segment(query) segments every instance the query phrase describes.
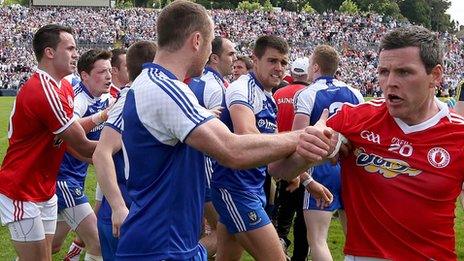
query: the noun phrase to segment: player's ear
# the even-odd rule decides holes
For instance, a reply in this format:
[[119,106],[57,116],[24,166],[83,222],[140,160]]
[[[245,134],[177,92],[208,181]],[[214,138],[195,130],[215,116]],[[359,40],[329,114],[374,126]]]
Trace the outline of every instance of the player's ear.
[[82,81],[86,81],[85,80],[89,79],[90,75],[86,72],[84,71],[83,71],[79,72],[79,73],[82,80]]
[[218,64],[219,62],[219,56],[217,54],[213,54],[213,52],[210,56],[209,61],[212,63]]
[[45,56],[49,59],[53,59],[54,57],[55,51],[56,50],[51,47],[46,47],[44,50],[44,56]]
[[201,46],[201,42],[205,40],[202,36],[200,32],[198,31],[196,31],[191,34],[189,38],[189,41],[194,50],[197,51],[199,50]]
[[443,67],[439,64],[432,69],[431,73],[432,77],[431,79],[430,86],[432,88],[436,88],[434,87],[439,86],[442,80],[443,72]]

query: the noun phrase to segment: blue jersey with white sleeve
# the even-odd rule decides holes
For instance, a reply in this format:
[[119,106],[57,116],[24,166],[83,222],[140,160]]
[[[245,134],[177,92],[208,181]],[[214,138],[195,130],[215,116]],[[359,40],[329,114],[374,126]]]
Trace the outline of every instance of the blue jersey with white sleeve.
[[215,117],[199,104],[197,99],[187,85],[177,79],[174,74],[157,64],[145,64],[142,72],[133,83],[127,94],[123,112],[124,131],[122,133],[123,148],[128,191],[132,201],[129,214],[121,228],[121,235],[116,256],[118,260],[162,260],[167,259],[182,260],[191,258],[199,252],[201,248],[198,243],[200,234],[204,201],[205,185],[203,153],[187,145],[183,142],[195,128]]
[[[122,133],[123,128],[122,113],[127,93],[129,89],[127,87],[120,90],[119,96],[114,104],[108,114],[108,118],[105,124],[105,127],[109,127],[120,133]],[[115,167],[117,182],[123,198],[128,208],[130,206],[131,200],[127,192],[126,184],[126,180],[124,170],[124,159],[122,149],[113,155],[113,159]],[[98,212],[98,221],[107,224],[111,224],[111,217],[112,213],[111,208],[108,202],[104,196],[102,202],[100,208]]]
[[[241,104],[246,106],[252,110],[255,116],[256,126],[260,133],[275,133],[277,128],[276,125],[276,117],[277,107],[271,93],[266,91],[261,84],[256,78],[254,74],[251,72],[240,77],[227,88],[226,93],[226,103],[227,109],[234,104]],[[257,192],[262,190],[267,170],[266,166],[259,167],[245,170],[234,170],[214,163],[213,168],[214,175],[212,181],[212,187],[220,188],[224,188]],[[233,129],[230,123],[228,128]]]
[[[310,119],[309,125],[314,125],[319,119],[324,109],[329,109],[329,115],[334,114],[342,105],[343,103],[358,104],[364,101],[363,97],[359,91],[349,86],[345,83],[331,77],[319,77],[310,85],[296,94],[294,99],[295,109],[295,114],[306,114]],[[340,166],[338,163],[334,165],[330,163],[326,163],[315,167],[310,170],[314,179],[326,186],[334,195],[334,200],[332,204],[324,210],[333,211],[342,207],[342,203],[339,196],[340,190]],[[319,209],[313,199],[311,202],[305,203],[304,209]]]
[[[93,97],[90,93],[86,86],[85,87],[82,81],[74,87],[75,96],[74,101],[74,113],[77,117],[82,118],[92,115],[106,109],[109,105],[111,96],[108,92],[98,97]],[[60,168],[57,180],[64,181],[71,179],[83,184],[84,181],[87,174],[88,163],[80,161],[68,153],[65,153]],[[98,140],[104,124],[102,123],[91,130],[86,135],[89,140]]]

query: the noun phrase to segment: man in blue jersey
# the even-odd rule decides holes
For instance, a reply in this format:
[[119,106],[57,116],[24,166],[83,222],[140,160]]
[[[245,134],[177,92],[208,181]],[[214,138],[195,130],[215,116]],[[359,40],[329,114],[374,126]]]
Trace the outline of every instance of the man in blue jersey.
[[[321,160],[333,150],[331,129],[316,127],[306,128],[302,139],[298,139],[303,132],[269,135],[250,134],[241,136],[231,133],[224,124],[198,103],[197,99],[188,86],[181,81],[187,77],[199,77],[211,53],[211,42],[213,38],[213,23],[205,8],[195,3],[179,0],[172,3],[163,9],[157,19],[158,48],[153,64],[148,64],[134,82],[128,92],[123,112],[124,129],[122,136],[128,192],[133,201],[126,219],[121,227],[119,243],[116,256],[118,260],[205,260],[206,256],[204,248],[198,244],[205,194],[205,183],[203,153],[210,155],[223,165],[239,169],[244,169],[262,165],[285,158],[279,165],[293,174],[284,177],[289,179],[294,177],[308,167],[312,162]],[[285,175],[283,170],[278,173]]]
[[[221,165],[215,165],[212,183],[212,199],[220,218],[218,226],[218,245],[217,260],[239,260],[244,248],[257,260],[283,260],[285,256],[275,229],[265,211],[266,199],[263,187],[267,171],[265,163],[250,169],[236,169]],[[276,105],[271,93],[272,89],[278,86],[283,78],[288,61],[288,54],[289,48],[287,42],[282,38],[268,35],[257,38],[253,52],[253,70],[232,83],[226,91],[226,109],[230,112],[231,124],[229,128],[233,129],[234,133],[239,135],[263,133],[268,134],[276,133]],[[261,148],[266,151],[271,148]]]
[[[360,92],[346,84],[334,78],[339,62],[339,57],[336,51],[333,47],[326,45],[318,45],[310,58],[309,71],[309,80],[313,82],[311,85],[296,94],[294,101],[295,107],[295,116],[293,124],[293,130],[303,129],[309,125],[314,125],[321,115],[324,109],[328,108],[331,115],[344,103],[358,104],[364,101]],[[341,182],[340,177],[340,167],[338,163],[335,165],[327,163],[322,165],[314,167],[311,172],[314,179],[328,188],[334,196],[333,202],[328,206],[321,209],[314,198],[306,191],[303,205],[308,241],[310,247],[312,260],[331,260],[332,257],[327,244],[327,235],[333,212],[339,210],[339,215],[345,232],[346,230],[346,220],[340,195]]]
[[[57,180],[58,211],[60,221],[57,225],[56,237],[53,244],[54,251],[59,250],[64,240],[69,229],[76,231],[80,239],[84,242],[87,251],[86,256],[86,260],[101,260],[101,254],[96,221],[96,216],[92,209],[84,192],[84,184],[88,166],[89,158],[78,157],[78,155],[66,153],[61,164]],[[83,54],[79,59],[77,68],[82,80],[74,89],[75,94],[74,103],[74,115],[82,120],[79,121],[87,133],[87,137],[91,140],[98,140],[103,127],[102,123],[107,119],[107,109],[110,103],[110,97],[109,90],[111,82],[111,66],[110,62],[111,56],[110,52],[98,50],[90,50]]]
[[[102,199],[101,206],[97,214],[98,219],[97,222],[102,254],[104,260],[114,260],[118,242],[119,233],[119,229],[122,222],[127,216],[131,201],[128,195],[126,187],[126,179],[124,173],[124,162],[122,150],[121,134],[122,130],[122,112],[128,88],[123,88],[119,94],[119,98],[115,103],[109,113],[109,115],[101,134],[98,144],[93,156],[93,162],[96,169],[96,176],[98,181],[105,196]],[[142,64],[153,61],[156,51],[156,43],[148,41],[141,41],[135,43],[128,48],[126,58],[129,77],[129,87],[142,70]],[[114,212],[110,211],[114,208]]]
[[[235,45],[228,39],[218,36],[216,36],[212,42],[212,51],[202,76],[198,78],[193,78],[189,85],[195,95],[198,99],[200,105],[218,115],[221,119],[225,119],[229,115],[220,115],[222,110],[225,106],[224,94],[228,83],[223,79],[232,73],[232,68],[236,55]],[[205,162],[206,186],[204,214],[208,225],[209,231],[205,231],[205,235],[200,241],[206,248],[209,256],[213,256],[216,252],[216,246],[217,242],[216,235],[216,231],[218,219],[218,215],[211,201],[211,186],[210,184],[213,173],[213,162],[210,157],[205,156]]]

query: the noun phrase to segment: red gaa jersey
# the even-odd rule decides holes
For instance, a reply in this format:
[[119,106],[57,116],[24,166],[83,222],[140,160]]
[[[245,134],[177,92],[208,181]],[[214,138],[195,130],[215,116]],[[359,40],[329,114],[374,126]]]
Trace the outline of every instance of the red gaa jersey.
[[440,110],[434,117],[418,125],[410,126],[399,119],[390,116],[384,100],[375,100],[356,106],[344,105],[341,110],[328,119],[327,125],[342,134],[352,142],[354,150],[351,155],[341,160],[342,174],[342,195],[348,222],[346,243],[344,251],[348,255],[373,257],[394,260],[456,260],[454,222],[456,200],[460,193],[464,179],[464,119],[448,110],[446,104],[436,100]]
[[278,131],[281,132],[287,131],[291,131],[294,118],[294,110],[293,99],[296,93],[300,90],[306,87],[306,85],[295,83],[284,87],[276,91],[274,95],[273,95],[278,109],[277,116],[277,123]]
[[55,136],[70,126],[73,121],[73,89],[67,80],[57,83],[44,71],[38,70],[20,89],[16,98],[10,118],[8,131],[9,145],[0,172],[0,192],[12,199],[17,200],[39,202],[48,200],[54,195],[55,191],[57,173],[65,151],[65,147],[61,140]]

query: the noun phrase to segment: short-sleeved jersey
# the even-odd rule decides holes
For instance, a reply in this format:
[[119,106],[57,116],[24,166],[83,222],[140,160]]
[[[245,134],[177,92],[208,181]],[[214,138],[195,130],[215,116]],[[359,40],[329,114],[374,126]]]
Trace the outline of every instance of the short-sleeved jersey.
[[[364,100],[360,92],[344,83],[335,79],[332,77],[321,77],[313,81],[315,82],[295,95],[295,114],[304,114],[310,117],[309,125],[314,125],[319,119],[324,109],[329,109],[329,115],[333,114],[343,103],[358,104],[363,102]],[[339,164],[326,163],[312,168],[310,170],[314,179],[327,186],[337,179],[339,185],[340,173],[340,168]]]
[[55,192],[55,184],[59,166],[66,148],[61,140],[56,135],[62,132],[74,122],[73,111],[73,100],[74,94],[71,86],[66,80],[58,83],[44,71],[37,70],[18,92],[10,117],[8,134],[9,144],[0,172],[0,192],[12,199],[37,202],[45,201],[51,198]]
[[[206,67],[203,72],[202,76],[198,78],[191,78],[188,84],[190,88],[197,98],[199,102],[199,104],[207,109],[212,109],[219,106],[225,108],[225,81],[221,75],[216,71],[210,67]],[[211,186],[211,182],[213,169],[212,165],[214,160],[207,156],[205,156],[205,168],[207,187],[210,188]],[[221,121],[227,123],[231,123],[230,115],[228,110],[223,110],[220,116]]]
[[[127,93],[129,88],[125,87],[120,91],[118,99],[112,107],[108,114],[108,118],[105,124],[105,127],[109,127],[120,133],[122,133],[123,128],[122,113]],[[113,155],[113,159],[115,167],[117,182],[123,198],[128,208],[130,206],[131,200],[127,192],[126,184],[126,180],[124,170],[124,159],[122,149]],[[111,224],[111,217],[112,213],[111,208],[108,202],[104,196],[98,213],[98,219],[102,222],[107,224]]]
[[80,77],[76,74],[72,73],[74,74],[72,74],[65,76],[63,80],[64,80],[68,81],[70,85],[74,87],[75,86],[81,82],[81,81]]
[[124,129],[122,136],[128,192],[133,201],[127,218],[121,228],[121,235],[117,252],[118,259],[126,260],[158,260],[169,259],[182,260],[192,258],[198,251],[205,192],[205,179],[203,153],[187,145],[184,141],[195,128],[211,119],[215,119],[213,115],[199,104],[197,99],[187,85],[180,81],[169,71],[157,64],[145,64],[143,70],[127,93],[123,114]]
[[[111,97],[109,93],[104,94],[100,97],[93,97],[83,82],[81,82],[74,87],[75,98],[74,99],[74,115],[78,118],[84,118],[92,115],[106,109],[109,105],[110,99]],[[88,163],[83,162],[66,152],[62,161],[57,179],[61,181],[72,179],[82,183],[84,180],[87,174]],[[102,123],[89,131],[86,135],[89,140],[98,140],[104,124]]]
[[445,104],[435,99],[440,110],[436,115],[424,122],[413,126],[408,125],[399,119],[391,117],[384,100],[375,100],[356,106],[345,105],[327,121],[327,125],[342,134],[351,141],[355,151],[341,161],[342,173],[342,194],[348,221],[347,236],[344,252],[349,255],[378,257],[393,260],[456,260],[454,223],[456,199],[460,193],[464,179],[464,118],[450,112]]
[[293,100],[296,93],[308,85],[301,83],[294,83],[284,87],[278,90],[274,93],[274,99],[276,103],[278,111],[277,114],[277,127],[279,132],[291,131],[294,118],[294,104]]
[[[251,109],[255,116],[256,126],[260,133],[275,133],[277,129],[276,124],[276,114],[277,108],[271,93],[267,92],[252,72],[246,75],[242,75],[226,89],[226,101],[227,109],[234,104],[239,104],[244,105]],[[262,190],[267,170],[267,166],[244,170],[236,170],[224,167],[218,164],[213,164],[213,174],[212,187],[251,191],[256,192]],[[233,125],[228,127],[233,130]]]

